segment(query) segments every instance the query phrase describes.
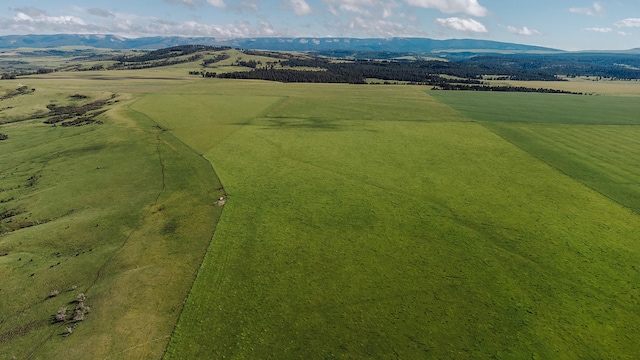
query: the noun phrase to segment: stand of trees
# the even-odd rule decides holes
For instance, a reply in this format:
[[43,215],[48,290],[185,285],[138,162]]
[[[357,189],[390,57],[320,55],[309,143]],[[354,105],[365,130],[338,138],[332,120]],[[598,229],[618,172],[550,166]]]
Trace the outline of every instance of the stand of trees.
[[217,55],[213,58],[203,60],[201,66],[205,67],[210,64],[219,62],[227,59],[231,57],[228,54],[224,53],[221,54]]
[[364,84],[366,80],[357,74],[343,73],[336,73],[328,71],[290,70],[292,69],[266,69],[262,68],[244,72],[222,73],[217,75],[218,78],[243,79],[257,79],[284,82],[328,83],[341,83]]
[[199,45],[182,45],[146,52],[139,55],[130,55],[120,56],[112,59],[124,63],[131,63],[136,62],[140,63],[159,60],[192,54],[204,51],[218,51],[229,50],[229,47],[219,47]]
[[[504,73],[504,68],[496,68],[492,65],[481,66],[477,65],[466,66],[451,62],[435,61],[418,61],[406,62],[359,60],[343,62],[333,62],[328,59],[316,57],[314,58],[291,58],[280,63],[285,69],[272,66],[256,68],[250,71],[217,74],[217,78],[246,79],[257,79],[284,82],[335,83],[365,84],[368,78],[382,79],[384,83],[401,82],[413,85],[431,85],[434,89],[449,90],[488,91],[532,92],[549,93],[582,94],[566,91],[542,88],[533,88],[518,86],[491,86],[484,84],[481,80],[483,75],[494,71],[498,73]],[[520,68],[503,77],[506,79],[557,80],[556,76],[549,73],[534,71],[529,71],[525,68]],[[294,70],[301,67],[319,69],[314,71],[308,70]],[[442,75],[451,75],[447,77]]]
[[470,85],[446,83],[438,86],[434,86],[431,90],[455,90],[478,91],[512,92],[527,92],[546,93],[563,94],[584,95],[580,92],[573,92],[562,90],[543,88],[534,88],[518,86],[500,86],[478,85]]
[[196,61],[202,58],[204,56],[200,54],[196,54],[186,58],[170,60],[169,59],[153,61],[137,62],[132,63],[124,62],[120,62],[114,64],[107,69],[111,70],[135,70],[152,68],[166,66],[174,65],[184,63]]

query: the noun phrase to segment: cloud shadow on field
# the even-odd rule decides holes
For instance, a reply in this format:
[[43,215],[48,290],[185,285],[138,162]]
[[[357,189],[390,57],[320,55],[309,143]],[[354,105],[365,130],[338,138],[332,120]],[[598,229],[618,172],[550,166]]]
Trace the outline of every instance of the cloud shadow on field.
[[343,121],[333,119],[329,120],[315,117],[303,118],[278,116],[270,117],[262,118],[260,124],[262,126],[266,129],[298,129],[313,130],[336,131],[353,130],[353,127],[345,125]]

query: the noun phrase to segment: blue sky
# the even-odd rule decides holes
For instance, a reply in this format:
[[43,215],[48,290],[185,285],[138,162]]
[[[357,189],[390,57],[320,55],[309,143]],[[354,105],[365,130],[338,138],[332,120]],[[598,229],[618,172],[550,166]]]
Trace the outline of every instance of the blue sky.
[[538,45],[568,50],[586,50],[591,49],[610,50],[640,48],[640,0],[589,1],[575,0],[543,0],[531,1],[501,0],[225,0],[38,0],[3,0],[0,10],[0,35],[76,33],[81,34],[113,34],[125,37],[135,37],[165,35],[192,36],[205,36],[218,38],[283,36],[288,37],[428,37],[437,39],[454,38],[472,38]]

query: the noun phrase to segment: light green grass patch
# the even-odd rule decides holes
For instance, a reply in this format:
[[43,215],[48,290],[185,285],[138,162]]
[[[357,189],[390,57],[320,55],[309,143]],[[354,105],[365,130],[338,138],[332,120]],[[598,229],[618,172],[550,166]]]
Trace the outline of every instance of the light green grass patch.
[[248,120],[260,114],[263,110],[281,99],[280,97],[264,96],[218,96],[214,97],[200,94],[178,94],[172,92],[167,94],[154,94],[147,96],[136,102],[133,108],[143,113],[152,114],[154,121],[166,128],[200,154],[206,153],[209,149],[246,124]]
[[[0,126],[0,132],[9,134],[9,139],[0,143],[0,212],[14,209],[19,214],[1,219],[0,227],[0,287],[0,357],[51,359],[63,355],[70,358],[104,358],[110,356],[124,358],[161,357],[206,248],[221,210],[215,203],[222,191],[210,164],[171,135],[156,128],[152,120],[118,106],[102,116],[105,124],[65,128],[42,124],[41,119]],[[85,292],[91,311],[69,337],[62,336],[67,325],[52,323],[52,316],[62,307],[68,307],[71,314],[76,305],[73,301],[80,292]],[[100,84],[72,81],[73,92],[57,88],[55,81],[38,80],[36,96],[53,95],[52,100],[62,104],[79,89],[86,93]],[[31,111],[28,102],[19,107],[26,113]],[[48,298],[53,289],[61,292],[57,297]]]

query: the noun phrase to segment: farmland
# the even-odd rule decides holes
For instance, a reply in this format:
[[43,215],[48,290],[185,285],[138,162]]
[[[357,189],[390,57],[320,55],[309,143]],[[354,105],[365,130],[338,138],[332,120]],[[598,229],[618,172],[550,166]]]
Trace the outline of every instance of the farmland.
[[[205,94],[212,97],[209,121],[226,118],[225,106],[215,109],[215,97],[266,98],[259,115],[236,120],[234,132],[210,127],[211,148],[204,155],[212,162],[231,197],[168,350],[168,357],[253,357],[263,354],[281,357],[379,357],[394,353],[403,358],[421,354],[434,357],[557,356],[574,352],[576,357],[633,353],[634,315],[621,309],[637,307],[635,291],[627,281],[637,278],[635,234],[640,224],[634,213],[501,138],[480,124],[414,87],[352,87],[344,85],[288,85],[247,82],[195,86],[148,96],[132,106],[180,132],[181,120],[164,114]],[[621,117],[631,121],[635,102],[622,98],[577,97],[587,113],[606,103],[629,107]],[[575,99],[551,97],[543,101],[571,103]]]
[[524,97],[517,94],[496,94],[490,98],[478,93],[460,97],[453,93],[439,94],[435,96],[474,119],[482,122],[485,126],[530,154],[635,212],[640,215],[640,169],[637,165],[640,160],[640,121],[637,117],[640,107],[639,103],[628,97],[553,97],[538,95]]
[[[1,211],[19,210],[25,228],[10,228],[0,240],[0,306],[6,310],[0,320],[0,356],[48,358],[64,353],[73,358],[416,358],[636,358],[640,339],[639,238],[640,206],[637,96],[587,96],[429,91],[426,87],[397,85],[295,84],[186,77],[187,64],[168,68],[134,71],[45,74],[19,80],[36,91],[2,101],[0,116],[28,118],[53,102],[59,106],[80,105],[99,99],[115,100],[96,118],[103,123],[74,127],[44,125],[42,118],[0,125],[9,138],[0,142]],[[85,293],[92,309],[70,336],[62,336],[64,327],[49,321],[59,308],[71,303],[79,291]],[[74,100],[74,94],[87,95],[88,99]],[[15,85],[4,81],[3,92]],[[3,229],[14,225],[3,218]],[[62,295],[48,297],[56,288]]]

